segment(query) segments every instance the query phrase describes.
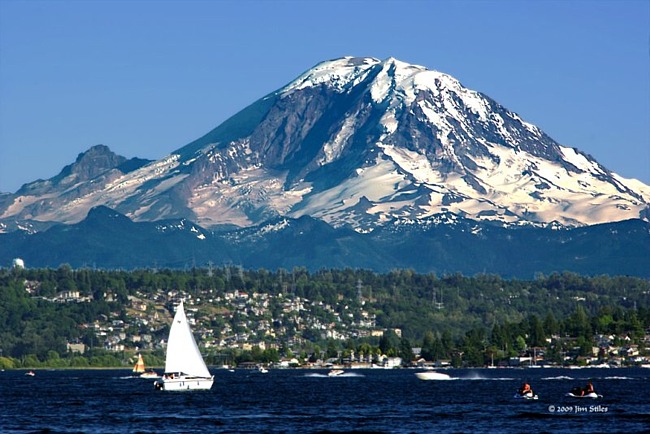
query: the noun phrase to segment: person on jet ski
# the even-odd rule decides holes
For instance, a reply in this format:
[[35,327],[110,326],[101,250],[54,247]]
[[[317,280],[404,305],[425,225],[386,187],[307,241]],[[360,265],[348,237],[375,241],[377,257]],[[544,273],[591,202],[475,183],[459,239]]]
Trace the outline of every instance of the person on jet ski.
[[520,388],[519,390],[519,394],[523,396],[529,393],[530,393],[532,396],[533,392],[529,384],[525,382],[524,382]]
[[582,389],[582,395],[580,396],[584,396],[595,392],[593,385],[591,381],[588,381],[587,385]]

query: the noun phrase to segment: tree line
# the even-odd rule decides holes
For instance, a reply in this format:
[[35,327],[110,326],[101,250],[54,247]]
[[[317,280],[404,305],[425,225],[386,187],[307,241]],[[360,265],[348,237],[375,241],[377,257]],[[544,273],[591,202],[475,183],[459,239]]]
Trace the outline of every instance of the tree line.
[[[101,316],[127,319],[128,296],[174,290],[199,295],[209,290],[219,295],[236,290],[297,297],[334,306],[346,305],[352,312],[366,311],[375,316],[377,326],[388,331],[380,338],[360,338],[338,341],[322,339],[318,333],[307,331],[301,348],[294,348],[280,338],[277,348],[263,350],[212,350],[207,355],[208,363],[272,362],[289,355],[305,359],[321,357],[345,357],[353,353],[396,355],[410,361],[413,348],[422,348],[421,356],[428,360],[448,359],[457,365],[480,366],[518,354],[528,348],[547,347],[547,359],[562,361],[566,353],[588,354],[598,334],[624,335],[643,348],[643,337],[650,324],[649,296],[650,283],[644,279],[622,276],[583,276],[572,273],[541,274],[530,280],[506,279],[489,274],[475,276],[422,274],[402,269],[380,274],[365,270],[329,269],[311,273],[302,267],[289,270],[246,270],[231,266],[177,270],[168,269],[116,270],[73,269],[65,265],[55,269],[0,269],[0,364],[15,366],[126,366],[134,355],[106,353],[92,331],[81,328],[80,324],[91,323]],[[53,303],[49,300],[62,291],[77,291],[83,296],[92,296],[92,301],[85,303]],[[90,351],[82,356],[68,352],[66,342],[83,341]],[[165,356],[160,351],[144,355],[150,365],[160,365]],[[166,338],[167,328],[156,331],[161,338]],[[562,337],[551,346],[548,341],[552,336]],[[26,288],[31,282],[37,282],[30,294]],[[401,337],[390,330],[401,330]]]

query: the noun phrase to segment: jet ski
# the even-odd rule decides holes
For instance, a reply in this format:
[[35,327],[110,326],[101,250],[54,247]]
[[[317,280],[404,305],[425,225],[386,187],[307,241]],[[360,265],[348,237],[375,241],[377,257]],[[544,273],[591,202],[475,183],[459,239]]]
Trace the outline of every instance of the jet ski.
[[533,393],[534,392],[528,392],[524,394],[516,393],[515,392],[514,398],[517,399],[531,400],[535,400],[539,399],[538,395]]
[[582,395],[581,396],[579,392],[576,394],[572,392],[569,392],[565,394],[565,396],[575,398],[589,398],[594,399],[603,397],[603,395],[593,392],[588,394]]
[[569,392],[565,394],[565,396],[575,398],[583,398],[594,399],[601,398],[604,396],[603,395],[592,392],[587,394],[583,394],[581,388],[579,387],[575,387],[577,388],[574,388]]

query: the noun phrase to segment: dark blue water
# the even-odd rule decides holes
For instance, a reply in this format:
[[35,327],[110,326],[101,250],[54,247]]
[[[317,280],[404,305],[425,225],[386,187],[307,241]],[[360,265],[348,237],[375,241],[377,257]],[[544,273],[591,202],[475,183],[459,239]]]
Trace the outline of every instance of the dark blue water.
[[[544,369],[506,369],[446,370],[455,380],[447,381],[423,381],[416,378],[414,370],[355,370],[342,377],[327,377],[324,371],[294,370],[271,370],[266,374],[241,370],[234,372],[214,369],[215,383],[211,391],[163,392],[154,390],[153,381],[130,377],[129,371],[104,370],[72,371],[36,371],[36,377],[26,377],[23,371],[0,371],[0,431],[8,433],[48,432],[53,433],[183,433],[200,432],[223,433],[312,433],[335,432],[420,433],[433,432],[551,432],[556,433],[637,432],[650,431],[650,369]],[[584,384],[591,379],[596,389],[604,398],[597,400],[577,400],[563,396],[572,387]],[[540,396],[538,401],[513,400],[514,391],[526,379]]]

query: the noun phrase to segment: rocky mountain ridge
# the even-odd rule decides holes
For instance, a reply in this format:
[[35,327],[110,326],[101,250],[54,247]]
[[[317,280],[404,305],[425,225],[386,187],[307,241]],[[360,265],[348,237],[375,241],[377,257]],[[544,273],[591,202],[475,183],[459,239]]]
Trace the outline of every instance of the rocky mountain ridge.
[[185,219],[175,219],[153,222],[134,222],[124,215],[105,207],[92,208],[87,218],[78,223],[67,225],[60,224],[34,234],[18,231],[0,234],[0,264],[9,265],[14,258],[20,257],[27,267],[58,267],[63,264],[78,267],[117,269],[155,268],[187,268],[229,264],[239,265],[247,269],[290,270],[298,266],[314,271],[326,268],[342,268],[365,269],[382,272],[403,268],[425,273],[473,275],[479,273],[497,274],[506,277],[533,278],[536,274],[569,271],[586,275],[627,275],[650,278],[650,223],[638,219],[576,228],[520,226],[503,227],[499,224],[463,219],[453,215],[428,220],[425,224],[388,225],[364,234],[347,227],[335,228],[318,219],[306,216],[296,219],[278,217],[258,226],[212,232]]

